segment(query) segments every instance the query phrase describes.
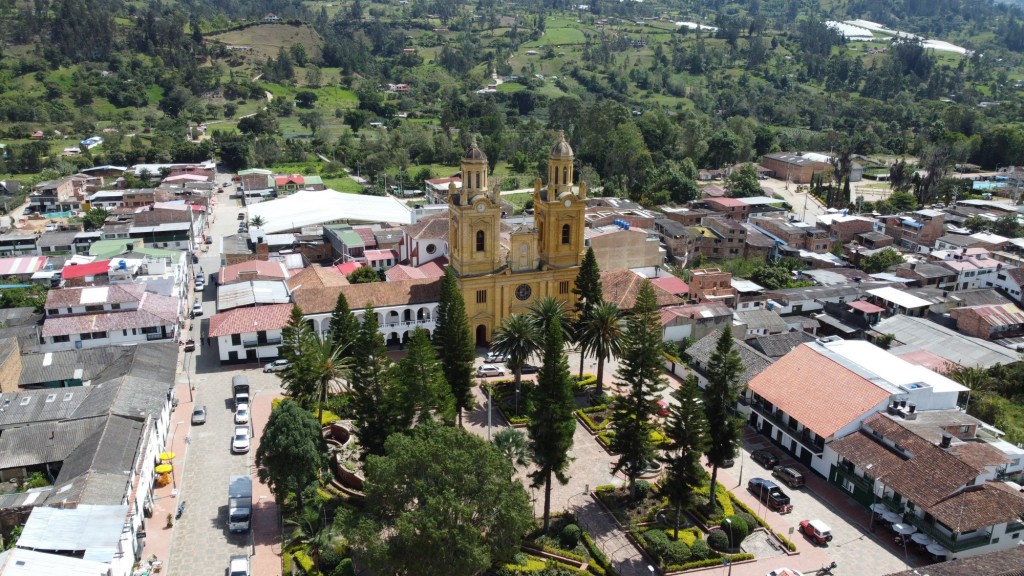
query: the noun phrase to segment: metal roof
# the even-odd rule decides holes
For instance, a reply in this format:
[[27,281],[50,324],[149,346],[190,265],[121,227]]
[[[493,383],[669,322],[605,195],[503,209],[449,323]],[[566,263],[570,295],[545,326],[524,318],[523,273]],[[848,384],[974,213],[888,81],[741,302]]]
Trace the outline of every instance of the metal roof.
[[884,334],[893,334],[895,338],[903,346],[894,346],[890,351],[894,354],[899,355],[918,350],[926,350],[951,362],[967,367],[978,366],[988,368],[998,364],[1009,364],[1019,361],[1019,355],[1008,349],[984,340],[964,335],[926,319],[901,315],[894,315],[873,326],[874,331]]
[[6,430],[0,436],[0,469],[37,466],[52,463],[63,462],[87,438],[91,436],[105,424],[106,418],[96,417],[87,419],[48,423],[42,423]]
[[109,564],[93,560],[87,560],[55,554],[46,553],[18,548],[14,548],[0,555],[0,573],[4,576],[50,576],[56,574],[64,576],[102,576],[107,574],[110,569]]
[[110,563],[118,552],[118,546],[128,513],[128,505],[81,505],[76,508],[63,509],[46,507],[37,507],[33,509],[18,541],[18,548],[59,551],[84,551],[84,559]]
[[284,280],[255,280],[218,286],[217,291],[217,308],[218,312],[245,306],[275,304],[284,304],[290,302],[290,294]]
[[84,439],[64,461],[54,484],[54,489],[45,501],[48,505],[63,503],[114,505],[125,501],[131,488],[132,472],[137,455],[140,451],[144,432],[144,423],[127,417],[108,416],[102,427],[89,437]]

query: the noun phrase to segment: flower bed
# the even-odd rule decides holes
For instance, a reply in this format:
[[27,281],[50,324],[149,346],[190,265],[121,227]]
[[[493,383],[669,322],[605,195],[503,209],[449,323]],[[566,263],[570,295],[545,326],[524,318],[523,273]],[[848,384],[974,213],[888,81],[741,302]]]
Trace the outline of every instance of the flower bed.
[[575,413],[577,417],[593,435],[605,429],[611,421],[611,411],[606,405],[602,404],[601,405],[593,406],[576,410]]

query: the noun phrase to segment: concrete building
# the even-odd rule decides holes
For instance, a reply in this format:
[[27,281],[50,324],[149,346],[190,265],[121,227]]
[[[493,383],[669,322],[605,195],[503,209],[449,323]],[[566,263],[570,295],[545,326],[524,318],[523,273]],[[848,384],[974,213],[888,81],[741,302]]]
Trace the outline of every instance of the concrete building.
[[600,270],[649,268],[660,267],[666,260],[666,251],[660,247],[659,236],[645,230],[631,227],[627,229],[617,225],[612,225],[596,228],[585,228],[584,233],[584,246],[594,249]]
[[691,297],[699,302],[719,302],[730,308],[734,307],[737,291],[732,285],[732,275],[717,268],[692,269],[689,285]]
[[821,174],[832,174],[833,166],[827,162],[809,159],[800,152],[791,153],[783,152],[764,154],[761,161],[761,166],[772,172],[775,178],[798,184],[809,184],[814,176]]
[[957,330],[971,336],[987,340],[993,340],[1016,337],[1024,335],[1024,313],[1014,304],[971,306],[954,308],[950,311],[950,315],[956,322]]

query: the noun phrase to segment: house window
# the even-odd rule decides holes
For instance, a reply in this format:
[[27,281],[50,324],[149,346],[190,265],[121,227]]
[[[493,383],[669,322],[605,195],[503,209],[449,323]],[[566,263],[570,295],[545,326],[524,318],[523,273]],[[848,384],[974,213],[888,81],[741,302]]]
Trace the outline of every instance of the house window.
[[842,488],[848,492],[852,494],[855,490],[854,484],[848,479],[844,478],[842,481]]
[[483,304],[487,302],[487,290],[477,290],[476,293],[476,304]]
[[59,336],[54,336],[52,340],[55,343],[61,343],[70,342],[70,336],[68,335],[57,335]]
[[241,338],[240,334],[232,334],[231,337],[231,341],[232,345],[240,345],[241,343]]
[[569,281],[560,281],[559,286],[559,294],[568,294],[569,292]]
[[85,307],[85,311],[88,312],[96,312],[104,310],[102,305],[89,305]]
[[107,338],[107,332],[105,331],[97,331],[99,332],[94,332],[93,331],[92,336],[94,339],[98,339]]
[[111,306],[111,310],[118,310],[121,308],[121,304],[119,303],[112,303]]
[[485,233],[481,230],[476,232],[476,251],[480,252],[484,251],[485,247]]
[[562,226],[562,244],[565,245],[570,243],[571,233],[571,227],[568,223]]
[[59,309],[47,309],[47,314],[50,315],[57,315],[60,313]]

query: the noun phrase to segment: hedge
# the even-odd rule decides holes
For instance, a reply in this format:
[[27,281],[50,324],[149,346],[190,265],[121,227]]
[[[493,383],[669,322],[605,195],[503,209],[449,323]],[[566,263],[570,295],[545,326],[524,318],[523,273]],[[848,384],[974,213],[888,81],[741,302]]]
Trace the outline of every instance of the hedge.
[[598,547],[588,532],[583,532],[583,541],[591,556],[591,567],[599,567],[602,573],[608,576],[619,576],[608,559]]
[[784,535],[778,532],[774,534],[783,542],[783,543],[790,552],[797,552],[797,546]]
[[524,543],[522,547],[532,550],[544,552],[559,556],[566,559],[577,561],[581,563],[585,563],[589,560],[585,557],[576,553],[562,549],[549,546],[544,546],[533,543]]
[[[685,563],[686,564],[668,566],[665,571],[668,572],[673,572],[691,570],[699,568],[718,566],[722,566],[722,557],[719,557]],[[746,553],[727,555],[730,563],[754,559],[756,557],[752,554]]]
[[282,562],[283,574],[291,575],[293,571],[292,564],[293,566],[293,560],[291,552],[283,551],[282,556]]
[[320,572],[314,568],[313,560],[306,554],[304,550],[297,550],[293,552],[294,559],[303,573],[309,576],[321,576]]
[[[741,501],[731,492],[729,492],[730,498],[734,507],[738,507],[744,512],[753,517],[759,526],[767,528],[769,527],[768,523],[762,518],[757,515],[754,510]],[[752,526],[750,530],[754,530]]]

